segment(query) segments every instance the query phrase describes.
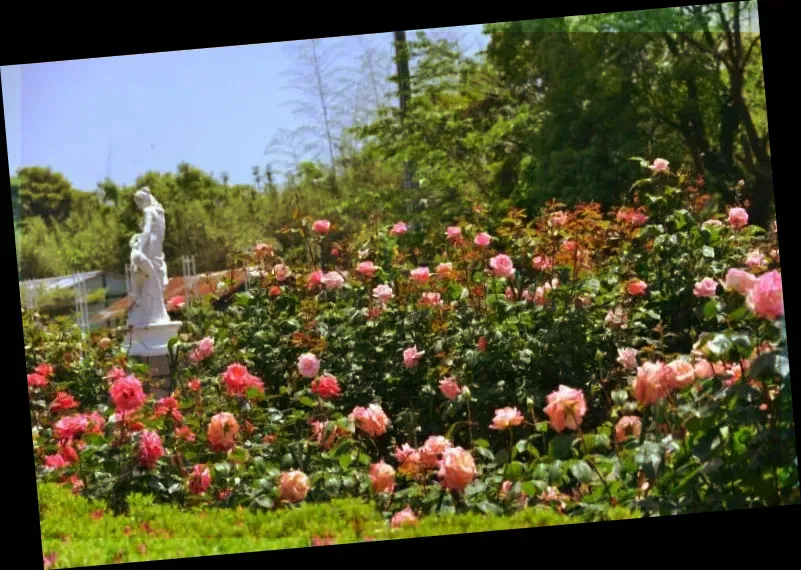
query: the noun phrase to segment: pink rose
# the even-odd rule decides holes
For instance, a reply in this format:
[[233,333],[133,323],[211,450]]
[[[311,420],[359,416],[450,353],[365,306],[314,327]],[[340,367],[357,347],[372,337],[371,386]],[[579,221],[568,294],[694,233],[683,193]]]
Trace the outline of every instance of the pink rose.
[[425,305],[434,306],[442,305],[443,303],[440,293],[432,292],[427,292],[422,294],[421,299],[421,303]]
[[390,235],[399,236],[405,234],[408,230],[407,224],[404,222],[396,222],[393,226],[392,230],[390,231]]
[[457,491],[461,491],[474,480],[477,475],[477,470],[473,459],[469,452],[460,447],[456,447],[445,450],[440,465],[440,469],[438,476],[443,482],[446,488]]
[[660,158],[656,158],[650,168],[650,169],[656,172],[666,171],[668,169],[669,163],[667,160]]
[[144,404],[146,397],[141,382],[135,376],[130,375],[118,379],[113,383],[109,389],[109,393],[114,404],[118,412],[124,412],[136,410]]
[[279,282],[283,282],[291,276],[291,271],[286,265],[282,264],[278,264],[273,267],[273,273]]
[[627,286],[627,291],[631,296],[636,296],[644,294],[647,288],[647,284],[641,280],[636,280],[631,282]]
[[461,388],[457,382],[451,377],[446,377],[439,382],[440,391],[444,396],[450,400],[454,400],[458,397],[461,392]]
[[489,245],[492,239],[492,238],[489,234],[485,232],[481,232],[475,237],[474,242],[476,246],[485,247]]
[[637,350],[632,348],[626,348],[624,349],[618,349],[618,357],[617,362],[621,364],[625,369],[630,370],[636,370],[637,366]]
[[648,216],[643,213],[644,212],[636,211],[630,215],[629,222],[635,227],[639,227],[644,226],[648,219]]
[[745,264],[750,268],[758,268],[765,264],[765,257],[762,253],[756,250],[749,253],[746,259]]
[[735,291],[744,296],[748,294],[753,287],[757,280],[757,278],[752,274],[740,269],[731,268],[726,274],[725,289]]
[[461,232],[461,227],[452,226],[447,228],[446,234],[449,240],[456,242],[460,241],[462,239]]
[[679,358],[666,365],[674,372],[666,378],[669,383],[669,387],[673,388],[682,389],[688,387],[695,379],[695,374],[694,367],[688,362]]
[[322,284],[323,273],[321,270],[317,270],[312,272],[307,279],[307,288],[310,290]]
[[733,227],[737,229],[741,228],[748,224],[748,215],[745,209],[738,207],[736,207],[729,210],[728,223]]
[[553,227],[561,227],[565,225],[568,220],[568,215],[564,212],[560,211],[554,213],[550,216],[548,224]]
[[515,269],[512,261],[510,257],[504,254],[500,254],[490,259],[490,265],[496,277],[505,277],[510,278],[515,275]]
[[199,464],[194,466],[189,478],[189,489],[192,494],[201,495],[207,491],[211,483],[211,478],[209,468],[204,464]]
[[139,439],[139,453],[138,457],[140,465],[149,469],[153,467],[160,457],[162,457],[165,453],[160,436],[155,432],[145,430],[141,432]]
[[298,360],[297,369],[302,376],[308,378],[314,378],[320,370],[320,361],[313,353],[303,353]]
[[436,468],[440,459],[446,451],[453,447],[452,443],[443,436],[432,436],[427,439],[422,447],[418,450],[419,454],[419,462],[422,467],[427,468]]
[[190,360],[197,363],[209,358],[214,353],[214,340],[210,337],[204,337],[198,344],[189,355]]
[[337,397],[341,394],[341,389],[339,385],[338,380],[334,375],[326,374],[315,379],[311,385],[311,392],[324,399],[329,399]]
[[702,226],[705,227],[711,226],[712,227],[719,227],[723,225],[723,222],[719,220],[714,219],[710,219],[703,222]]
[[430,273],[428,267],[419,267],[411,271],[410,275],[412,280],[418,283],[423,284],[427,283],[430,277]]
[[384,412],[381,407],[375,404],[371,404],[366,408],[356,406],[349,416],[349,420],[355,423],[357,427],[373,438],[383,435],[386,431],[389,424],[389,419]]
[[322,234],[326,234],[329,232],[331,224],[329,220],[317,220],[312,224],[312,229],[315,233]]
[[394,295],[391,287],[385,284],[381,284],[373,289],[373,297],[385,303],[392,299]]
[[419,360],[425,353],[425,351],[418,351],[415,344],[415,346],[408,348],[403,351],[403,360],[405,368],[412,368],[416,366]]
[[393,467],[382,460],[378,463],[372,464],[370,470],[370,478],[374,492],[379,493],[392,493],[395,486],[395,471]]
[[702,359],[695,364],[694,369],[695,377],[700,380],[705,379],[711,378],[715,376],[715,372],[710,362],[704,359]]
[[451,277],[453,272],[453,263],[440,263],[437,267],[436,272],[438,277],[446,279]]
[[343,276],[339,273],[335,271],[332,271],[325,274],[321,279],[321,282],[328,290],[340,288],[344,284],[345,280]]
[[558,390],[548,395],[547,399],[548,403],[544,410],[550,419],[551,425],[557,433],[561,433],[565,428],[575,430],[581,425],[583,418],[587,411],[587,407],[583,393],[581,390],[571,388],[567,386],[560,385]]
[[356,271],[360,274],[369,277],[373,277],[375,273],[379,268],[370,261],[365,261],[367,262],[362,262],[358,264]]
[[713,279],[708,277],[703,279],[699,282],[695,284],[694,289],[694,295],[698,297],[714,297],[716,294],[717,286],[717,282]]
[[637,439],[641,436],[642,424],[641,419],[637,416],[623,416],[617,423],[615,427],[615,435],[616,441],[621,442],[625,440],[630,435]]
[[292,503],[296,503],[305,499],[310,488],[309,479],[303,472],[296,470],[282,473],[279,482],[279,495],[281,500]]
[[759,277],[751,289],[746,298],[746,303],[750,310],[759,317],[764,319],[773,320],[784,315],[784,310],[782,286],[781,274],[774,270]]
[[509,407],[495,410],[495,415],[492,423],[489,427],[494,430],[504,430],[514,426],[518,426],[522,424],[524,420],[523,416],[517,408]]
[[508,286],[505,290],[504,297],[510,302],[514,302],[515,300],[515,294],[514,289],[510,286]]
[[396,513],[393,516],[391,520],[391,528],[399,528],[405,526],[418,524],[418,519],[408,505],[405,509]]
[[611,328],[617,328],[622,326],[626,324],[629,317],[623,312],[622,308],[618,307],[613,310],[609,310],[604,320],[606,325]]
[[211,418],[207,434],[207,439],[211,447],[215,451],[227,451],[234,447],[235,443],[234,439],[239,430],[238,423],[232,414],[226,412],[222,412]]
[[645,362],[642,366],[638,368],[638,372],[634,387],[635,396],[639,403],[646,405],[654,404],[666,397],[672,383],[673,370],[661,362]]
[[416,453],[416,450],[407,444],[403,444],[402,446],[397,448],[394,454],[396,459],[400,463],[406,462],[409,457]]
[[544,271],[552,267],[552,260],[547,256],[538,256],[540,255],[534,257],[533,262],[533,267],[539,271]]

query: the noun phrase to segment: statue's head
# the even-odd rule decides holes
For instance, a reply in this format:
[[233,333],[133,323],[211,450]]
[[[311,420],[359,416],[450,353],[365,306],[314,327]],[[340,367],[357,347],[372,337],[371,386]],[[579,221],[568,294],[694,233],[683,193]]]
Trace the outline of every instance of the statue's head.
[[143,187],[134,194],[134,200],[137,205],[140,209],[144,209],[154,201],[151,193],[149,187]]

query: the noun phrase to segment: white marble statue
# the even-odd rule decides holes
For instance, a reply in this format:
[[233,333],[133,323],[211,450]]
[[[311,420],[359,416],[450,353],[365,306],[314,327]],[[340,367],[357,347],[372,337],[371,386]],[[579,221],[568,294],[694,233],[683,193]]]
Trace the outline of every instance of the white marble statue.
[[167,353],[167,342],[176,334],[182,323],[170,320],[164,301],[164,290],[168,282],[166,264],[163,254],[163,245],[166,227],[163,207],[151,194],[149,188],[145,187],[135,193],[134,198],[136,205],[143,211],[144,217],[141,233],[134,235],[130,241],[131,251],[130,258],[132,274],[131,281],[132,286],[131,295],[133,303],[128,313],[128,325],[131,330],[129,338],[130,349],[128,354],[135,355],[153,356]]

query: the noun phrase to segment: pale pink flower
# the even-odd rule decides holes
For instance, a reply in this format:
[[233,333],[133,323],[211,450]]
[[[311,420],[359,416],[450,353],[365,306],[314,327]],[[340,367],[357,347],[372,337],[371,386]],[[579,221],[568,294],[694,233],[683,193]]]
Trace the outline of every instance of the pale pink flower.
[[379,405],[371,404],[366,408],[357,406],[349,416],[349,421],[354,422],[357,427],[373,438],[383,435],[386,431],[389,424],[389,419]]
[[373,289],[373,297],[385,303],[392,299],[394,295],[391,287],[385,284],[381,284]]
[[496,277],[505,277],[510,278],[515,275],[515,269],[512,261],[510,257],[504,254],[500,254],[490,259],[490,265]]
[[712,365],[708,360],[702,359],[694,364],[694,371],[696,379],[700,379],[699,380],[711,378],[715,376],[715,372]]
[[642,427],[642,420],[637,416],[623,416],[617,423],[615,427],[615,437],[616,441],[621,442],[625,440],[630,435],[636,438],[640,438]]
[[418,519],[409,506],[404,509],[396,513],[393,516],[391,520],[391,528],[399,528],[405,526],[418,524]]
[[395,471],[393,467],[382,460],[377,463],[371,465],[370,474],[369,474],[373,489],[377,493],[390,493],[394,490],[395,484]]
[[403,351],[403,360],[405,368],[412,368],[416,366],[419,360],[425,353],[425,351],[418,351],[416,345],[415,346],[408,348]]
[[728,223],[733,227],[737,229],[741,228],[748,224],[748,215],[745,209],[738,207],[736,207],[729,210]]
[[623,312],[622,308],[618,307],[613,310],[609,310],[606,316],[604,321],[607,326],[611,328],[616,328],[621,327],[626,324],[628,319],[628,315]]
[[430,276],[429,267],[419,267],[411,271],[410,275],[411,279],[418,283],[423,284],[428,283]]
[[547,399],[548,405],[544,408],[544,412],[549,416],[551,425],[557,433],[561,433],[565,429],[577,430],[581,424],[584,416],[587,411],[587,405],[582,391],[578,389],[574,389],[561,384],[557,390],[548,395]]
[[533,258],[533,267],[540,271],[544,271],[552,268],[553,262],[548,256],[544,256],[538,255]]
[[494,430],[504,430],[514,426],[518,426],[522,424],[524,420],[524,417],[518,409],[513,407],[507,407],[500,409],[496,409],[492,424],[489,427]]
[[548,224],[552,227],[561,227],[565,225],[568,220],[568,215],[564,212],[560,211],[552,214],[549,219]]
[[682,359],[677,359],[667,365],[673,372],[673,374],[667,376],[668,387],[672,388],[681,389],[688,387],[695,379],[695,371],[693,365]]
[[302,471],[295,471],[285,472],[281,474],[279,484],[279,494],[281,500],[293,503],[299,502],[305,499],[310,488],[309,479]]
[[674,371],[662,362],[645,362],[642,366],[638,368],[638,372],[634,387],[635,396],[639,403],[646,405],[654,404],[666,397],[672,384],[672,378]]
[[297,367],[300,374],[307,378],[314,378],[320,370],[320,360],[313,353],[304,353],[299,357]]
[[717,288],[717,282],[713,279],[708,277],[703,279],[699,282],[694,285],[694,295],[697,297],[715,297]]
[[440,459],[445,452],[453,447],[452,443],[446,438],[442,436],[430,436],[424,443],[422,447],[418,450],[419,456],[419,463],[426,468],[436,468]]
[[515,294],[514,289],[510,286],[508,286],[505,290],[504,297],[510,302],[514,302],[516,297]]
[[742,295],[747,295],[753,287],[757,279],[753,274],[741,269],[731,268],[727,273],[725,283],[725,289],[735,291]]
[[461,388],[454,378],[450,377],[446,377],[439,382],[440,391],[444,396],[450,400],[454,400],[458,397],[461,392]]
[[360,274],[369,277],[373,277],[375,273],[379,268],[370,261],[366,261],[358,264],[356,271]]
[[331,290],[340,288],[344,284],[345,280],[343,276],[339,273],[335,271],[332,271],[327,273],[321,278],[321,282],[327,289]]
[[279,282],[283,282],[291,276],[291,271],[286,265],[282,264],[278,264],[273,267],[273,273]]
[[749,268],[759,268],[765,264],[765,256],[756,249],[748,254],[745,263]]
[[460,447],[456,447],[445,450],[440,461],[440,468],[438,476],[443,482],[446,488],[457,491],[461,491],[474,480],[478,473],[473,458],[469,452]]
[[474,242],[476,246],[485,247],[489,245],[492,239],[492,236],[486,232],[481,232],[475,237]]
[[618,349],[618,355],[617,362],[621,364],[625,369],[631,371],[636,370],[638,364],[637,361],[637,350],[633,348],[627,348],[623,349]]
[[398,222],[393,225],[391,232],[390,230],[390,235],[397,236],[404,235],[408,230],[408,225],[404,222]]
[[452,226],[447,228],[446,234],[449,240],[456,242],[461,241],[462,237],[462,231],[460,227]]
[[421,302],[423,305],[436,306],[443,304],[440,293],[434,292],[424,292],[421,297]]
[[312,224],[312,229],[315,233],[322,234],[327,234],[330,230],[331,223],[327,220],[317,220]]
[[784,315],[784,308],[781,273],[774,270],[759,277],[749,292],[746,299],[746,303],[750,310],[759,317],[770,320],[774,320]]
[[661,158],[656,158],[650,168],[650,169],[656,172],[659,172],[668,170],[669,161]]

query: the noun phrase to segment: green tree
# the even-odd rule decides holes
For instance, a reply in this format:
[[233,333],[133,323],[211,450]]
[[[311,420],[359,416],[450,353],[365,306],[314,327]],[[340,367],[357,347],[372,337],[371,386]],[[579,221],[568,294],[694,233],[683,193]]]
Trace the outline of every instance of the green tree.
[[73,197],[72,187],[70,182],[60,173],[54,171],[49,167],[41,167],[22,167],[16,172],[20,182],[20,194],[22,219],[37,216],[48,224],[54,221],[60,222],[68,218]]

